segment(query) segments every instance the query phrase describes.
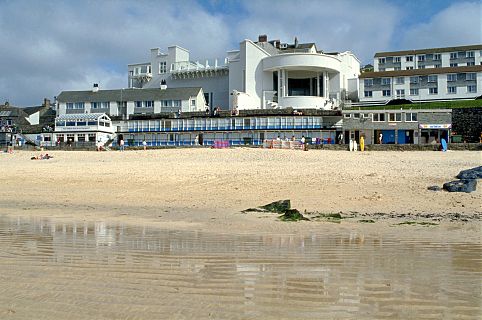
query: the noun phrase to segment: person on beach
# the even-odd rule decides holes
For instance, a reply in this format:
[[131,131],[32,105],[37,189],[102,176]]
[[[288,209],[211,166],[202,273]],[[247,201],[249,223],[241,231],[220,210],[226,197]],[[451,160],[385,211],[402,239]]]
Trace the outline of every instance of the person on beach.
[[338,142],[340,145],[343,144],[343,135],[344,134],[340,133],[338,138]]
[[120,147],[120,150],[121,152],[124,151],[124,141],[122,138],[119,143]]
[[379,144],[382,144],[383,142],[383,135],[381,132],[379,135]]
[[144,139],[142,143],[144,151],[148,150],[147,149],[147,143],[145,139]]
[[305,144],[305,139],[304,135],[302,135],[301,142],[303,144]]
[[196,146],[199,145],[199,135],[196,135],[195,138],[194,143]]

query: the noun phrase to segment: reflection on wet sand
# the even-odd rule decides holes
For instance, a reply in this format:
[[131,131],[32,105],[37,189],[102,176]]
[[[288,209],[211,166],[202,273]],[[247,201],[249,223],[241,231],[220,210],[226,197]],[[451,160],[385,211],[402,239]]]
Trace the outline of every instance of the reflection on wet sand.
[[439,319],[443,318],[481,319],[482,243],[453,243],[426,238],[402,240],[397,235],[400,229],[390,230],[382,234],[335,230],[331,233],[303,235],[237,235],[190,231],[169,231],[154,228],[107,224],[103,222],[58,223],[40,218],[10,218],[0,217],[0,318],[25,319],[283,319],[355,318],[360,319]]

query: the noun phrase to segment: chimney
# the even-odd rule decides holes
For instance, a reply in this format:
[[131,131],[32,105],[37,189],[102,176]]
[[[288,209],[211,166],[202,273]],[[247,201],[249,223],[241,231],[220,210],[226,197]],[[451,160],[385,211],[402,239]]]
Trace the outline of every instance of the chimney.
[[98,83],[94,83],[93,86],[92,92],[98,92],[99,88],[99,87]]
[[297,48],[298,48],[298,40],[296,36],[294,39],[294,47]]
[[258,42],[267,42],[267,35],[259,35],[258,40]]
[[46,107],[50,107],[50,100],[46,98],[44,98],[43,106]]

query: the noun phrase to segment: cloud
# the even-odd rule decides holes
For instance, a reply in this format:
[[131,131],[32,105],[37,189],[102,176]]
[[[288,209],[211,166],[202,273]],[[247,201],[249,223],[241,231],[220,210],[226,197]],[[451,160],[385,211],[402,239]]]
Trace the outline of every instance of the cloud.
[[411,49],[454,46],[461,45],[480,44],[482,41],[482,3],[478,1],[476,2],[457,2],[435,14],[429,21],[419,23],[406,27],[400,38],[400,43],[403,49]]
[[191,49],[192,57],[224,57],[226,48],[230,47],[230,38],[226,31],[228,27],[223,17],[212,15],[195,2],[189,1],[170,2],[164,1],[88,1],[84,2],[52,1],[9,1],[0,3],[0,42],[2,46],[0,53],[0,99],[10,101],[13,105],[27,106],[41,103],[43,97],[52,97],[64,90],[76,90],[89,89],[93,82],[100,82],[103,88],[118,88],[127,86],[127,64],[149,61],[150,48],[159,47],[164,51],[168,46],[176,44]]
[[354,1],[340,0],[336,1],[322,0],[299,0],[297,1],[278,1],[275,6],[272,2],[260,1],[252,1],[246,2],[245,8],[250,15],[239,24],[238,31],[244,38],[254,38],[259,34],[267,33],[270,39],[279,39],[283,42],[292,42],[296,35],[301,42],[316,42],[318,49],[325,51],[352,51],[364,62],[368,62],[372,59],[374,52],[387,49],[400,15],[399,9],[391,4],[381,1]]
[[102,88],[119,88],[127,86],[127,64],[149,61],[151,48],[159,47],[164,52],[171,45],[177,44],[190,50],[192,60],[210,58],[223,58],[228,50],[237,49],[239,42],[246,38],[256,40],[259,34],[268,34],[269,38],[291,43],[296,35],[300,42],[315,42],[318,48],[325,51],[353,51],[363,63],[371,63],[374,52],[425,47],[480,43],[480,2],[453,3],[444,10],[445,2],[433,0],[432,5],[443,9],[425,21],[410,18],[408,25],[403,25],[405,17],[418,17],[412,7],[402,6],[391,0],[358,1],[354,0],[280,0],[276,1],[264,0],[227,1],[211,0],[156,1],[152,0],[85,1],[35,0],[0,1],[0,95],[0,103],[8,99],[14,105],[26,106],[40,104],[45,96],[51,98],[64,90],[76,90],[89,89],[93,82],[99,82]]

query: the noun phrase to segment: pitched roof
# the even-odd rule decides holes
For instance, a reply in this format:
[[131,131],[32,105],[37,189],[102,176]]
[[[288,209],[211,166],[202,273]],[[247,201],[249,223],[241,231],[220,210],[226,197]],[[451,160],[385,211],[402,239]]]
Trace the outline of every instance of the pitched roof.
[[477,45],[458,46],[454,47],[434,48],[423,49],[409,50],[400,51],[386,52],[380,52],[376,53],[374,57],[401,56],[407,55],[426,54],[432,53],[453,52],[473,50],[482,50],[482,43]]
[[473,66],[449,67],[435,68],[415,69],[409,70],[405,70],[369,72],[364,72],[360,74],[359,78],[374,78],[385,77],[408,76],[415,76],[436,74],[459,73],[473,72],[477,72],[482,71],[482,65],[477,65]]
[[56,118],[56,120],[78,120],[76,119],[83,120],[96,120],[102,116],[108,116],[104,113],[85,113],[81,114],[67,114],[61,115]]
[[169,100],[186,100],[193,96],[197,96],[201,90],[200,86],[190,88],[170,88],[163,90],[158,88],[148,89],[127,89],[105,90],[99,90],[98,92],[88,91],[64,91],[59,94],[57,98],[58,102],[88,102],[86,101],[97,102],[124,101]]

